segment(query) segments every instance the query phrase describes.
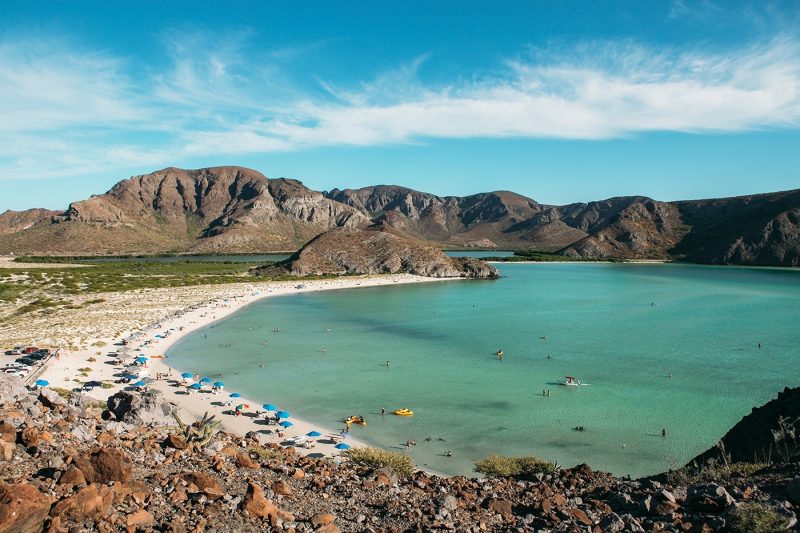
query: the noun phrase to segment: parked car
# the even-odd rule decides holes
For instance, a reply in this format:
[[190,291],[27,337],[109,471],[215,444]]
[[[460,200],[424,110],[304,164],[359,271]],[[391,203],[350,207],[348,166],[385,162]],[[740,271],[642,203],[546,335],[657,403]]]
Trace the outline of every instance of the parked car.
[[30,347],[26,347],[23,351],[24,354],[29,354],[37,351],[40,349],[37,347],[32,346]]
[[21,351],[17,349],[10,349],[12,350],[7,350],[5,353],[5,355],[13,356],[16,355],[21,355]]
[[25,367],[22,368],[6,368],[6,369],[2,371],[7,374],[11,374],[20,376],[21,377],[27,376],[29,372],[29,368]]
[[12,369],[27,368],[27,366],[18,362],[10,362],[12,363],[7,363],[5,366],[6,369]]
[[16,360],[17,363],[20,363],[27,366],[33,366],[37,364],[37,361],[28,357],[21,357]]

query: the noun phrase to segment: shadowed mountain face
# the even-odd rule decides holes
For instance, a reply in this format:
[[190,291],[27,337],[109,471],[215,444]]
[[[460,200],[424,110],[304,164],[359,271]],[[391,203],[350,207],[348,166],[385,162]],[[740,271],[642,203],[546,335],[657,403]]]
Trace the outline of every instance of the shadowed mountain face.
[[703,263],[796,266],[800,263],[800,190],[732,198],[662,203],[639,195],[552,207],[509,191],[487,192],[464,197],[442,197],[397,186],[382,186],[316,192],[291,179],[269,179],[256,171],[240,167],[218,167],[196,170],[167,169],[121,181],[107,193],[71,204],[63,214],[40,209],[0,214],[0,253],[77,254],[182,252],[256,252],[293,250],[329,229],[375,226],[451,248],[531,248],[584,257],[642,259],[680,259]]

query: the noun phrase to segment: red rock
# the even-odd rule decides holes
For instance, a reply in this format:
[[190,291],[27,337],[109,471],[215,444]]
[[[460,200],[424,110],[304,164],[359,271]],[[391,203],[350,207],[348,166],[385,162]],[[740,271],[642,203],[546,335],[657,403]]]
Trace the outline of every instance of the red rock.
[[194,473],[183,474],[181,477],[189,483],[193,483],[197,487],[196,491],[189,490],[189,492],[203,492],[208,497],[212,499],[216,499],[223,496],[224,492],[220,483],[214,476],[200,472],[192,472]]
[[13,425],[9,423],[4,421],[3,423],[0,423],[0,440],[7,442],[12,444],[16,442],[16,429]]
[[575,508],[568,508],[563,511],[576,519],[583,524],[589,526],[593,524],[592,520],[591,520],[583,510]]
[[305,472],[301,469],[296,467],[292,474],[292,477],[297,480],[299,480],[305,477]]
[[170,434],[164,441],[165,446],[173,448],[179,450],[185,450],[187,447],[187,442],[183,436],[174,434]]
[[310,521],[313,526],[319,526],[333,523],[337,517],[331,513],[318,513],[312,517]]
[[62,475],[59,479],[58,482],[59,485],[67,485],[71,486],[78,485],[82,485],[86,483],[86,480],[84,475],[80,469],[73,465],[68,468]]
[[288,496],[292,494],[292,490],[290,485],[285,482],[281,480],[274,483],[272,487],[273,491],[277,494],[281,495]]
[[41,531],[44,523],[47,518],[52,500],[33,486],[27,483],[11,484],[0,483],[0,533],[25,533],[37,531]]
[[259,463],[254,460],[250,457],[248,453],[244,452],[241,452],[236,455],[236,464],[241,467],[255,469],[260,467]]
[[152,526],[154,522],[154,518],[152,514],[148,512],[143,509],[140,509],[128,515],[126,520],[126,524],[129,528],[134,527],[139,527],[143,526],[145,527]]
[[21,432],[21,442],[27,447],[34,446],[40,439],[39,432],[36,428],[30,427]]
[[263,489],[258,485],[249,481],[247,492],[242,502],[241,507],[243,511],[252,516],[258,518],[266,518],[277,517],[278,509],[269,499],[265,498]]
[[15,444],[0,439],[0,460],[9,461],[13,460],[13,455],[16,448]]
[[99,485],[94,483],[82,489],[74,495],[60,501],[55,505],[51,511],[51,516],[59,516],[63,519],[67,519],[80,522],[98,515],[106,515],[113,500],[113,495],[108,487]]
[[488,508],[489,510],[501,515],[504,519],[509,519],[513,517],[513,507],[512,502],[507,500],[495,499],[491,499],[488,504]]
[[110,481],[116,481],[126,483],[131,480],[132,474],[132,463],[122,450],[102,448],[93,452],[90,461],[95,473],[94,481],[104,483]]
[[101,433],[97,435],[96,440],[100,445],[104,446],[112,442],[115,438],[115,433],[112,431],[107,431]]
[[317,533],[340,533],[340,530],[336,525],[332,524],[326,524],[328,525],[324,525],[316,530]]

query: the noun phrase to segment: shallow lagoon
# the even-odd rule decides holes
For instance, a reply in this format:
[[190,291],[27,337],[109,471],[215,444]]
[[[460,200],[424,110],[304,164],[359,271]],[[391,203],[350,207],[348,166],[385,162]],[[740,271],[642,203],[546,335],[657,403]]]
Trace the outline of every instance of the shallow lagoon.
[[[417,463],[445,473],[470,473],[474,461],[489,453],[532,454],[568,465],[586,462],[595,468],[638,477],[676,467],[711,445],[754,406],[766,402],[785,386],[799,386],[800,271],[678,265],[547,263],[498,265],[504,277],[495,281],[449,282],[303,294],[264,299],[222,321],[183,339],[168,353],[173,367],[225,378],[228,389],[287,409],[305,419],[333,429],[346,414],[364,414],[369,425],[352,430],[358,437],[376,445],[400,449],[409,438],[419,444],[411,450]],[[591,385],[578,388],[558,386],[556,381],[569,373]],[[414,417],[380,416],[380,408],[413,408]],[[506,353],[502,362],[494,354],[499,348]]]

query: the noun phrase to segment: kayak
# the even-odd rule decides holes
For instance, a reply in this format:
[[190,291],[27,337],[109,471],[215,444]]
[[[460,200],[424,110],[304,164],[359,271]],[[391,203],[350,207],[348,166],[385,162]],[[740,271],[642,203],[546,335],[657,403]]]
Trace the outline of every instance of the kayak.
[[410,410],[405,408],[401,408],[401,409],[396,410],[392,413],[399,416],[412,416],[414,412]]
[[345,419],[345,423],[349,425],[354,424],[358,424],[364,426],[366,425],[366,421],[362,418],[357,416],[352,416]]

